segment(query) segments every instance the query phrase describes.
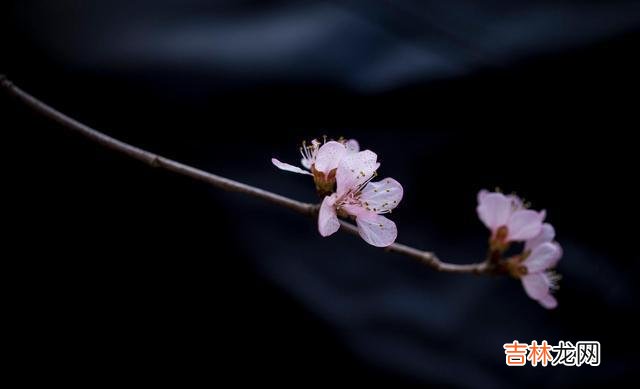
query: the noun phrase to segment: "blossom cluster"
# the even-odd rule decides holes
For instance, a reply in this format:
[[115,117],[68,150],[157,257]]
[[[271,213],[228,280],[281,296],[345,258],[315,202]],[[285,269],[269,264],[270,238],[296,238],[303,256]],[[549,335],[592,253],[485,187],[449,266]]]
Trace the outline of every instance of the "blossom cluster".
[[[359,234],[367,243],[381,248],[394,244],[398,233],[396,224],[385,216],[398,206],[403,196],[403,186],[392,177],[373,182],[380,167],[376,154],[370,150],[361,151],[358,141],[351,139],[325,140],[313,140],[309,143],[304,142],[300,149],[301,157],[301,168],[272,158],[272,163],[281,170],[312,176],[317,192],[322,198],[317,220],[319,233],[324,237],[331,235],[340,228],[339,217],[355,219]],[[551,224],[545,223],[546,211],[531,210],[524,201],[517,196],[482,190],[478,194],[477,215],[490,231],[488,262],[495,268],[503,270],[521,281],[528,296],[537,301],[545,308],[551,309],[557,307],[557,301],[551,292],[557,288],[558,275],[552,271],[562,256],[562,249],[555,240],[555,229]],[[522,251],[518,254],[504,258],[513,243],[523,243]]]
[[504,262],[505,267],[513,277],[520,279],[527,294],[546,308],[551,309],[557,307],[557,302],[551,292],[557,288],[558,275],[551,270],[555,267],[562,256],[562,248],[555,240],[555,229],[550,223],[544,223],[546,211],[535,211],[527,208],[523,200],[516,196],[482,190],[478,195],[478,203],[477,212],[480,219],[491,232],[489,243],[490,251],[493,255],[502,256],[513,242],[524,242],[524,247],[521,253],[510,258]]
[[301,164],[305,169],[285,163],[273,158],[271,163],[283,170],[313,176],[318,193],[324,196],[318,216],[318,229],[321,235],[326,237],[336,232],[340,226],[338,216],[355,218],[360,236],[369,244],[379,247],[385,247],[393,244],[397,236],[397,228],[394,222],[382,215],[391,212],[402,200],[403,190],[401,184],[391,177],[374,182],[380,164],[375,153],[369,150],[361,151],[357,140],[342,140],[321,142],[314,140],[309,144],[304,143],[300,150],[302,155]]

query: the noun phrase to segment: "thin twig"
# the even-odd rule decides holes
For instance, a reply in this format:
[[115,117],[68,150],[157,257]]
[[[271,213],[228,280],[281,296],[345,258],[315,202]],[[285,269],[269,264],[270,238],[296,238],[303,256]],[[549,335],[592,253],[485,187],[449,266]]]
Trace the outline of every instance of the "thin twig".
[[[162,156],[158,155],[111,137],[88,126],[58,111],[16,86],[3,75],[0,75],[0,84],[4,90],[40,114],[85,137],[105,147],[143,162],[150,166],[160,168],[199,180],[227,191],[243,193],[292,210],[305,215],[312,216],[317,215],[318,205],[302,202],[236,181],[207,172]],[[438,271],[456,273],[489,274],[495,273],[494,268],[486,261],[479,263],[463,265],[447,263],[439,260],[435,254],[398,243],[393,243],[384,250],[397,253],[413,258]],[[350,223],[341,220],[341,229],[352,234],[358,235],[357,227]]]

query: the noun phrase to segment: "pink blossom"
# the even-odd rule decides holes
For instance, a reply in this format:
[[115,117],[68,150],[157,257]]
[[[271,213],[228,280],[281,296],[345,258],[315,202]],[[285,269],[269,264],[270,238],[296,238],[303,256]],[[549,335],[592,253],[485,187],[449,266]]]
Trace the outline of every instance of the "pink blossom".
[[359,145],[356,139],[336,141],[330,141],[322,143],[315,139],[308,145],[305,141],[299,151],[302,155],[301,164],[306,170],[290,164],[282,162],[275,158],[272,158],[272,163],[281,170],[302,174],[312,175],[310,170],[314,169],[326,175],[328,175],[332,170],[337,168],[339,162],[344,155],[351,153],[355,153],[359,151]]
[[501,250],[505,249],[510,241],[523,241],[531,239],[540,233],[542,226],[542,222],[547,214],[544,210],[539,212],[525,208],[521,199],[514,195],[507,195],[497,192],[490,192],[483,190],[478,193],[478,201],[477,212],[480,219],[492,232],[491,238],[492,246]]
[[282,162],[275,158],[271,160],[274,165],[280,169],[291,172],[313,176],[318,191],[322,194],[332,193],[335,182],[335,173],[338,165],[344,156],[355,153],[359,151],[359,143],[355,140],[350,140],[330,141],[322,143],[315,139],[309,144],[303,143],[300,152],[302,156],[301,164],[305,169],[286,163]]
[[336,192],[324,198],[319,212],[318,223],[318,228],[321,235],[326,237],[336,232],[341,227],[337,216],[350,217],[355,217],[359,234],[367,243],[379,247],[385,247],[391,245],[397,237],[397,229],[395,223],[381,215],[391,212],[401,200],[403,195],[403,188],[395,179],[388,178],[375,182],[371,182],[379,165],[376,154],[368,150],[346,155],[339,164],[336,174],[337,187]]
[[524,288],[529,297],[537,301],[544,307],[551,310],[557,306],[557,302],[551,291],[557,289],[558,275],[549,270],[556,266],[563,253],[561,247],[557,242],[553,241],[555,234],[554,228],[549,224],[545,223],[542,227],[540,233],[526,242],[523,254],[524,259],[520,264],[520,278]]

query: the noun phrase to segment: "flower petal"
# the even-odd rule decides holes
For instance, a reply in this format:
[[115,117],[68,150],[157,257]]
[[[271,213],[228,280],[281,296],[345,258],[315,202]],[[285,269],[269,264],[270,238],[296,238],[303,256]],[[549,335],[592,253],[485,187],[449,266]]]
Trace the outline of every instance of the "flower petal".
[[366,210],[362,205],[358,204],[345,204],[340,206],[340,209],[344,210],[346,213],[352,216],[357,217],[370,213],[370,211]]
[[372,212],[368,212],[357,217],[356,220],[360,236],[368,243],[377,247],[385,247],[391,245],[395,240],[397,236],[397,228],[394,222],[381,215],[378,215]]
[[377,161],[377,155],[373,152],[369,150],[359,152],[345,155],[339,165],[336,173],[337,191],[338,195],[342,195],[351,189],[355,189],[359,185],[367,181],[374,173],[380,165]]
[[354,139],[349,139],[345,144],[346,149],[348,153],[355,153],[360,151],[359,143]]
[[395,208],[401,200],[403,196],[403,188],[399,182],[392,178],[386,178],[377,182],[369,182],[362,191],[360,198],[366,208],[374,212],[379,213],[387,212]]
[[549,293],[537,301],[545,308],[548,309],[555,309],[558,305],[557,301],[553,295]]
[[527,209],[519,209],[512,214],[507,224],[508,232],[508,241],[522,241],[531,239],[539,234],[542,228],[542,223],[547,213],[544,211],[539,212]]
[[477,208],[477,212],[480,219],[487,227],[493,231],[497,230],[500,227],[506,225],[513,210],[512,205],[512,201],[501,193],[493,192],[495,193],[479,194],[478,197],[480,201]]
[[312,175],[311,173],[300,168],[286,163],[284,163],[272,157],[271,161],[275,166],[282,170],[301,174]]
[[483,202],[486,195],[492,193],[485,189],[481,189],[478,193],[477,198],[478,205],[479,204]]
[[559,245],[549,242],[545,242],[535,247],[523,263],[530,274],[533,273],[542,272],[555,266],[559,260],[562,253]]
[[526,293],[531,298],[535,300],[539,300],[546,297],[549,293],[549,285],[543,273],[535,273],[531,274],[528,274],[522,277],[521,280]]
[[343,144],[335,141],[329,141],[320,147],[316,155],[314,166],[316,170],[328,174],[332,170],[337,168],[341,160],[346,153],[346,149]]
[[555,231],[552,225],[548,223],[544,223],[541,230],[539,234],[532,238],[526,241],[525,246],[525,250],[532,250],[539,245],[546,242],[551,242],[555,237]]
[[318,220],[318,227],[320,234],[324,237],[328,236],[334,233],[339,229],[340,225],[334,206],[336,198],[335,194],[325,197],[322,203],[319,211]]

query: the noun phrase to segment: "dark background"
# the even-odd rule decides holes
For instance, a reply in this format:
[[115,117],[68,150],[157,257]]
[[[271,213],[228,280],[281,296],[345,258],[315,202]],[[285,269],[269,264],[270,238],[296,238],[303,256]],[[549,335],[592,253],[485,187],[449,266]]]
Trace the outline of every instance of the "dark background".
[[[111,382],[282,382],[292,384],[382,384],[415,383],[461,387],[628,385],[638,360],[635,348],[638,264],[637,157],[640,21],[640,3],[627,1],[375,1],[318,2],[314,1],[22,1],[3,4],[1,68],[16,84],[73,117],[128,142],[203,169],[305,201],[316,201],[309,178],[277,171],[269,162],[272,156],[296,164],[299,142],[323,135],[353,137],[379,154],[381,174],[401,181],[406,196],[392,217],[399,227],[399,241],[437,252],[443,259],[460,264],[481,260],[488,233],[475,214],[476,192],[482,188],[513,190],[547,212],[566,254],[560,263],[559,308],[549,312],[527,297],[518,280],[437,273],[405,257],[381,251],[346,233],[321,239],[313,221],[255,199],[229,193],[129,160],[69,133],[1,94],[0,109],[7,174],[6,233],[7,321],[17,326],[5,335],[19,345],[9,356],[23,378],[76,383]],[[513,341],[598,340],[602,345],[601,367],[506,368],[501,344]]]

